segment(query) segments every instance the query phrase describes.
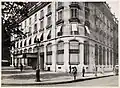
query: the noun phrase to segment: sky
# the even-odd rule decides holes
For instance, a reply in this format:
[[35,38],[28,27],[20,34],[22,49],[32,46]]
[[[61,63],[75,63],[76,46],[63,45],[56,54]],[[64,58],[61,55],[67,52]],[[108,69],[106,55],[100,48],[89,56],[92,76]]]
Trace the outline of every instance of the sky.
[[119,18],[119,0],[107,0],[107,2],[111,8],[112,13],[114,14],[115,12],[115,17]]

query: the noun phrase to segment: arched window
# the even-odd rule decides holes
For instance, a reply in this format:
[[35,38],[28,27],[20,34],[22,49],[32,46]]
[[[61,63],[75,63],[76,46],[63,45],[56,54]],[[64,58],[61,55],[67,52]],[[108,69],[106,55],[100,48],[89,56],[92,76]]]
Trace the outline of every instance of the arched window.
[[35,53],[38,52],[37,47],[36,45],[33,49],[34,54]]
[[89,42],[88,41],[84,41],[84,65],[88,65],[89,63]]
[[105,61],[105,47],[103,47],[103,64],[104,66],[106,62]]
[[99,46],[99,64],[102,65],[102,48],[103,47]]
[[52,44],[48,44],[47,47],[47,53],[46,64],[48,65],[52,65]]
[[99,45],[95,44],[95,64],[98,65],[98,46]]
[[58,65],[63,65],[64,63],[64,43],[65,42],[62,41],[58,42],[57,51],[57,60],[56,60]]
[[107,65],[109,65],[109,49],[107,49]]
[[70,55],[69,64],[72,65],[78,65],[80,63],[79,60],[79,42],[74,40],[70,41],[70,47],[69,51]]

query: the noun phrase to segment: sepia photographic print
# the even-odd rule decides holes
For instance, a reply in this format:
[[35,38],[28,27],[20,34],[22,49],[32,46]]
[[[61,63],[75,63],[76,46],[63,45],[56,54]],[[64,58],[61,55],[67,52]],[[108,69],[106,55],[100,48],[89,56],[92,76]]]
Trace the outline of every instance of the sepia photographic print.
[[59,1],[33,1],[35,2],[29,1],[25,2],[19,1],[1,1],[1,33],[1,37],[2,45],[1,50],[2,54],[1,61],[1,87],[21,87],[25,86],[36,87],[119,87],[118,81],[119,77],[118,44],[118,13],[119,9],[118,4],[118,0],[112,0],[111,2],[103,1],[65,1],[67,2]]

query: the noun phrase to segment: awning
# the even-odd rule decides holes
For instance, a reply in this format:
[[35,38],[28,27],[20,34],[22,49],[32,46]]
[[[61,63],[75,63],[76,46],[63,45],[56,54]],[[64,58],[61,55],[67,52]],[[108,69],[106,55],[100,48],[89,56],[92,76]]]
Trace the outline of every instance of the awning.
[[23,54],[19,55],[15,56],[18,58],[23,58]]
[[86,25],[85,28],[88,34],[90,34],[90,31]]
[[60,32],[62,25],[59,25],[57,28],[57,33]]
[[26,53],[25,58],[37,58],[37,53]]
[[37,35],[37,39],[41,39],[41,37],[43,33],[39,33],[41,34]]
[[51,30],[48,30],[47,32],[47,36],[48,36]]
[[72,24],[72,31],[78,31],[77,28],[77,24]]

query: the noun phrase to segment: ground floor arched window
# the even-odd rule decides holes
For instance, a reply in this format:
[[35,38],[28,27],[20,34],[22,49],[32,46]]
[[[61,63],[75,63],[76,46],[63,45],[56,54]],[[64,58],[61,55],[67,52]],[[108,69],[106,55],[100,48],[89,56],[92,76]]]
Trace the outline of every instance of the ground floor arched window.
[[80,63],[79,60],[79,42],[75,40],[71,40],[73,41],[70,41],[70,45],[69,54],[70,57],[69,62],[70,65],[78,65]]

